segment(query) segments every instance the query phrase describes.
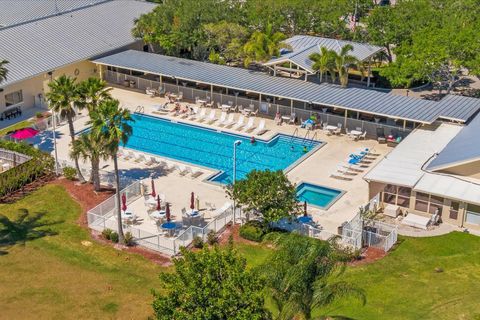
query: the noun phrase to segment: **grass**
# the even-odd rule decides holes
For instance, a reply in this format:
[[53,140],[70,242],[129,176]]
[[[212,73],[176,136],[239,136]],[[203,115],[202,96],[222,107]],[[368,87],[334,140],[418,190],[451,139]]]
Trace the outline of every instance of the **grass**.
[[[15,204],[0,205],[0,213],[12,217],[18,209],[25,208],[32,212],[46,212],[42,222],[56,223],[49,227],[56,235],[42,237],[10,248],[7,254],[0,257],[0,307],[3,318],[63,319],[67,318],[82,319],[144,319],[151,315],[151,289],[160,287],[158,273],[167,270],[137,255],[118,251],[109,246],[94,243],[86,248],[81,241],[90,240],[89,232],[76,224],[81,211],[79,205],[73,201],[61,186],[48,185]],[[341,278],[362,287],[367,293],[367,303],[364,307],[355,301],[347,299],[322,311],[331,315],[342,315],[357,319],[480,319],[480,304],[478,297],[480,278],[480,237],[458,232],[439,237],[427,238],[402,238],[398,247],[383,259],[372,264],[347,268]],[[271,252],[265,245],[236,244],[237,250],[247,259],[248,267],[258,266],[265,262]],[[439,268],[444,272],[437,272]]]
[[25,245],[16,245],[9,249],[7,254],[0,257],[0,308],[2,312],[2,318],[12,318],[63,319],[67,318],[76,319],[122,319],[145,318],[152,314],[150,305],[152,298],[150,289],[159,287],[158,275],[163,268],[137,255],[121,252],[109,246],[94,243],[88,247],[81,244],[82,240],[91,240],[88,231],[75,224],[81,212],[79,205],[73,201],[63,188],[59,186],[48,185],[22,200],[12,205],[0,205],[0,213],[12,217],[19,208],[26,208],[32,213],[39,211],[47,212],[42,221],[56,223],[49,228],[58,235],[48,236],[26,242]]
[[0,136],[3,136],[7,134],[8,132],[24,128],[29,127],[32,125],[33,121],[31,120],[23,120],[25,121],[21,121],[11,126],[1,129],[0,130]]

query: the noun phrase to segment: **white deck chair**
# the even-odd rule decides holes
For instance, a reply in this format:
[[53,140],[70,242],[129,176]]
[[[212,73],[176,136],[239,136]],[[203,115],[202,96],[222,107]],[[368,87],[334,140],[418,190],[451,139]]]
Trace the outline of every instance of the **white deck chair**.
[[254,130],[257,127],[254,124],[254,120],[256,119],[252,117],[250,118],[249,118],[248,122],[244,128],[244,131],[247,132]]
[[192,169],[191,167],[187,166],[185,167],[187,168],[185,168],[188,174],[190,174],[190,176],[193,180],[194,179],[198,177],[204,173],[196,169]]
[[159,164],[158,163],[155,157],[151,156],[149,160],[145,163],[147,166],[151,166],[155,164]]
[[222,123],[226,121],[227,115],[227,113],[226,112],[222,112],[220,118],[217,122],[217,125],[221,125]]
[[232,129],[237,130],[239,130],[244,127],[244,116],[242,115],[240,115],[238,120],[236,124],[232,127]]
[[207,119],[207,124],[211,124],[217,120],[216,115],[216,114],[215,110],[212,110],[209,115]]
[[193,114],[190,114],[188,117],[189,120],[194,120],[198,114],[198,113],[200,109],[199,107],[195,106],[193,108]]
[[266,123],[264,119],[262,119],[259,124],[258,128],[253,131],[253,134],[256,135],[260,135],[264,133],[266,131],[265,126]]
[[135,158],[135,153],[132,151],[128,151],[128,155],[127,153],[123,159],[125,160],[129,160]]
[[206,109],[202,108],[198,114],[197,114],[193,120],[199,121],[203,121],[204,117],[205,119],[206,113]]
[[185,167],[178,165],[174,165],[174,167],[177,171],[177,172],[180,176],[184,176],[189,173],[188,172]]
[[146,158],[144,154],[142,153],[136,153],[135,155],[134,162],[139,163],[147,160],[146,159]]
[[234,115],[235,114],[231,113],[226,121],[224,121],[223,126],[227,128],[231,126],[235,123],[234,116]]

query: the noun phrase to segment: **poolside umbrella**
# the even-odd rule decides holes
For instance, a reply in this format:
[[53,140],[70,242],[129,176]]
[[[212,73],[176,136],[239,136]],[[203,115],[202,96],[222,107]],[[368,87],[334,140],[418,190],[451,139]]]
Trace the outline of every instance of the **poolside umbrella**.
[[165,214],[166,216],[167,222],[170,222],[171,220],[170,209],[170,205],[167,201],[166,206],[166,210]]
[[12,134],[11,135],[12,138],[22,140],[31,138],[38,134],[38,131],[32,128],[24,128],[16,131]]
[[195,208],[195,201],[194,192],[191,192],[190,207],[190,209],[194,210]]
[[156,210],[159,211],[161,210],[161,202],[160,197],[161,196],[157,195],[157,206]]
[[121,201],[122,199],[122,208],[121,206],[122,211],[126,212],[125,211],[127,210],[126,199],[126,195],[124,192],[122,195]]
[[151,186],[152,190],[151,195],[152,197],[156,197],[155,186],[153,178],[151,181]]
[[304,201],[304,216],[307,216],[307,203],[308,202]]

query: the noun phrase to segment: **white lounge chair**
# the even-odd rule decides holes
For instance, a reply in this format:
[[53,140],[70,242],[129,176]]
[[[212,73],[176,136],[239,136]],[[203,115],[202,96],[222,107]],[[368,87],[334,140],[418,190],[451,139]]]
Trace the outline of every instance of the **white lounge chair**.
[[217,123],[215,124],[220,125],[224,122],[225,122],[227,117],[227,113],[226,112],[222,112],[220,118],[217,122]]
[[253,134],[256,135],[261,135],[266,132],[265,124],[266,124],[265,120],[263,119],[262,119],[259,124],[258,128],[253,131]]
[[142,153],[136,153],[135,155],[134,162],[139,163],[147,160],[146,159],[146,158],[144,154]]
[[200,171],[195,169],[194,171],[191,167],[187,166],[186,167],[185,169],[192,179],[194,179],[198,177],[204,173]]
[[227,128],[231,127],[235,122],[234,118],[234,114],[232,113],[231,115],[230,113],[228,118],[223,124],[224,127]]
[[248,122],[244,128],[243,128],[245,132],[248,132],[253,130],[257,127],[254,124],[254,120],[256,119],[252,117],[250,118],[249,118]]
[[342,173],[333,173],[329,176],[336,179],[343,180],[351,181],[352,179],[352,178],[347,176],[346,174]]
[[244,127],[245,123],[244,125],[244,116],[242,115],[240,115],[238,120],[236,124],[232,127],[232,129],[237,130],[239,130]]
[[177,173],[181,176],[184,176],[189,173],[188,172],[185,167],[178,165],[174,165],[174,168],[179,172]]
[[192,120],[201,121],[203,121],[206,115],[206,109],[202,108],[200,111]]
[[212,110],[209,115],[206,122],[208,123],[206,124],[211,124],[217,120],[216,115],[216,114],[215,110]]
[[155,157],[151,156],[149,160],[145,163],[147,166],[151,166],[157,164],[158,164],[158,163]]
[[123,159],[125,160],[129,160],[135,158],[135,153],[132,151],[128,151],[128,154],[125,155]]

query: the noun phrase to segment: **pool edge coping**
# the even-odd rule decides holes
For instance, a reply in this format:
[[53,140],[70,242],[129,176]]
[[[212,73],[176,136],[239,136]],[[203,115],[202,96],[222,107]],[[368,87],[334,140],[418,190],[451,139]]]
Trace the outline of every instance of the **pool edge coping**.
[[320,207],[316,205],[310,204],[308,205],[323,211],[327,211],[348,192],[344,190],[336,188],[328,187],[314,183],[303,180],[300,180],[296,186],[296,188],[302,184],[309,184],[318,187],[320,187],[335,190],[340,192],[340,194],[335,197],[333,201],[332,201],[325,207]]

